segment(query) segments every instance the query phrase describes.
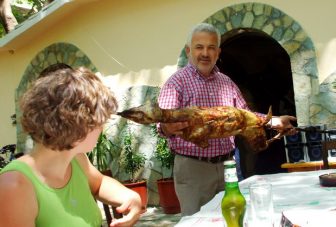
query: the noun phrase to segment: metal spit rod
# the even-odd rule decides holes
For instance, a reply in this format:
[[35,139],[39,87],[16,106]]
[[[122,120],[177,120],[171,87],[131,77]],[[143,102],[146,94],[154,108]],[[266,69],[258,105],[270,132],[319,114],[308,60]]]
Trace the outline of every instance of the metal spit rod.
[[307,126],[309,127],[296,127],[295,129],[298,131],[308,132],[315,133],[323,133],[336,134],[336,129],[320,129],[316,127],[312,126]]

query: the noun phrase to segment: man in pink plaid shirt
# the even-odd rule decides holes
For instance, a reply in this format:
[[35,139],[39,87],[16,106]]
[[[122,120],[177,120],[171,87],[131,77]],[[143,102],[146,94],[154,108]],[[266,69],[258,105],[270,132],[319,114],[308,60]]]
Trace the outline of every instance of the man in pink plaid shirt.
[[[215,106],[234,106],[238,108],[249,109],[237,85],[227,76],[220,72],[216,65],[215,65],[220,53],[220,33],[210,24],[201,23],[195,26],[191,31],[187,40],[186,47],[186,52],[188,56],[189,62],[186,66],[175,73],[169,78],[162,88],[158,100],[160,107],[166,109],[174,109],[192,106],[212,107]],[[174,170],[175,188],[181,207],[182,216],[194,214],[201,209],[199,208],[210,200],[219,192],[224,190],[224,169],[223,162],[233,156],[235,146],[234,141],[234,137],[209,140],[209,147],[203,149],[190,142],[184,140],[178,136],[183,128],[188,126],[188,122],[177,122],[179,123],[160,124],[158,125],[160,133],[169,139],[169,145],[172,151],[176,154],[174,164]],[[271,126],[279,131],[287,130],[289,135],[296,132],[290,121],[296,121],[294,116],[287,116],[273,117]]]

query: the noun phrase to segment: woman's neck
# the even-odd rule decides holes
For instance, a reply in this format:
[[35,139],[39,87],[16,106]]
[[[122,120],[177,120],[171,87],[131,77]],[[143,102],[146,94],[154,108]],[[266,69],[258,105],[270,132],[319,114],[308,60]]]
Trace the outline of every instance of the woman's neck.
[[71,166],[70,164],[75,155],[75,153],[71,150],[58,151],[52,150],[40,144],[36,144],[31,153],[27,155],[22,157],[23,161],[24,161],[31,166],[33,170],[40,179],[43,182],[49,186],[55,188],[60,188],[66,185],[69,180],[71,176]]

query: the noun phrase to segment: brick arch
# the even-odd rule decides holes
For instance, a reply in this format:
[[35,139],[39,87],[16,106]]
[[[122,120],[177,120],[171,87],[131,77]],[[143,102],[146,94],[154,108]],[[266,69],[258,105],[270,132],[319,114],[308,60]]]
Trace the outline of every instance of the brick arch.
[[[298,120],[299,124],[307,125],[310,123],[309,116],[309,97],[314,94],[313,88],[318,86],[318,77],[316,55],[315,47],[311,39],[298,22],[288,15],[280,10],[270,5],[259,3],[252,2],[237,4],[223,8],[202,21],[213,25],[223,34],[237,28],[251,28],[262,31],[270,36],[280,44],[288,54],[290,58],[293,78],[294,90],[296,97],[296,101]],[[178,59],[178,67],[182,67],[186,65],[188,61],[184,47]]]
[[[58,63],[64,63],[70,66],[75,68],[80,66],[84,66],[94,72],[98,72],[96,68],[92,63],[90,59],[76,46],[72,44],[60,42],[61,43],[55,43],[48,46],[36,54],[34,58],[30,62],[27,66],[23,74],[19,85],[16,90],[15,103],[17,120],[20,118],[21,114],[19,107],[19,100],[22,95],[27,89],[34,80],[38,77],[42,70],[51,65]],[[20,124],[17,124],[17,152],[24,152],[31,147],[31,141],[28,137],[22,130]]]

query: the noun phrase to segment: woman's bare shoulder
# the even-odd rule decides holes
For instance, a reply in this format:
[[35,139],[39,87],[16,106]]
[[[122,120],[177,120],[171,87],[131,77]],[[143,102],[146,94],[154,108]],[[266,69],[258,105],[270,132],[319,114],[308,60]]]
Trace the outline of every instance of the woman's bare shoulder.
[[[4,173],[0,174],[0,204],[2,204],[0,207],[0,226],[34,226],[34,221],[36,217],[38,212],[38,208],[37,201],[34,189],[32,184],[28,178],[20,172],[16,171],[9,171]],[[19,213],[25,215],[17,215],[18,210]],[[13,219],[14,215],[17,219]]]
[[19,192],[30,191],[29,189],[33,189],[33,186],[29,179],[22,173],[18,171],[7,171],[9,172],[5,172],[0,175],[0,194],[5,193],[9,195],[14,193],[15,194]]

